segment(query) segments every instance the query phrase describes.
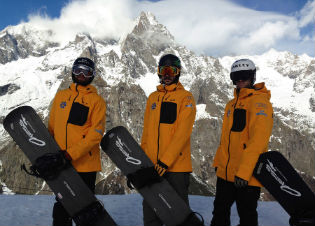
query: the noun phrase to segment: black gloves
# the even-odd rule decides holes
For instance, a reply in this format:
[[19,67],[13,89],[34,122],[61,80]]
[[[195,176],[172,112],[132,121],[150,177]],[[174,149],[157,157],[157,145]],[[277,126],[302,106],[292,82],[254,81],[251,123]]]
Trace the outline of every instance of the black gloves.
[[159,182],[161,181],[161,177],[166,171],[168,167],[167,165],[160,161],[158,161],[158,163],[151,167],[142,168],[131,174],[127,175],[127,184],[130,189],[133,189],[133,187],[139,189],[145,186],[150,185],[154,183]]
[[127,175],[127,184],[130,189],[133,189],[132,185],[133,186],[137,189],[139,189],[145,186],[150,185],[154,183],[162,181],[159,175],[152,165],[152,167],[142,168],[138,170],[133,173]]
[[245,180],[239,177],[235,176],[235,178],[234,183],[235,187],[240,188],[244,188],[248,185],[248,181]]
[[155,163],[155,169],[161,177],[162,175],[163,177],[163,175],[166,171],[168,168],[168,166],[159,160],[158,161],[156,165]]

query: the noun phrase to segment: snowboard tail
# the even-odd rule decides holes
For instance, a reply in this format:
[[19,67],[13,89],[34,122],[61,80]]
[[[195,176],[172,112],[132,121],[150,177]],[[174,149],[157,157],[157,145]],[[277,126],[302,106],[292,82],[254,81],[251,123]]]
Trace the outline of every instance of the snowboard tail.
[[280,152],[274,151],[270,151],[260,155],[259,159],[254,170],[253,174],[260,182],[271,194],[279,203],[291,217],[297,218],[301,217],[305,217],[305,214],[315,213],[315,195],[284,156]]
[[[28,106],[23,106],[18,108],[17,108],[8,114],[4,120],[3,124],[5,129],[10,135],[30,161],[33,166],[38,158],[51,153],[58,153],[61,149],[49,133],[45,125],[32,107]],[[69,214],[74,219],[77,224],[80,224],[83,214],[82,210],[98,202],[95,196],[78,174],[71,164],[60,171],[57,176],[45,180],[48,185]],[[108,225],[113,226],[117,224],[114,221],[102,206],[96,217],[97,219],[94,225],[97,226],[103,226]]]
[[[131,135],[126,128],[120,126],[112,129],[106,133],[101,142],[102,149],[111,159],[122,172],[126,176],[134,173],[138,170],[144,168],[153,167],[154,165]],[[193,214],[189,207],[168,182],[161,176],[160,181],[137,189],[141,195],[142,195],[146,203],[150,206],[165,225],[170,226],[180,225]],[[202,225],[198,218],[199,224],[193,224],[196,225]]]

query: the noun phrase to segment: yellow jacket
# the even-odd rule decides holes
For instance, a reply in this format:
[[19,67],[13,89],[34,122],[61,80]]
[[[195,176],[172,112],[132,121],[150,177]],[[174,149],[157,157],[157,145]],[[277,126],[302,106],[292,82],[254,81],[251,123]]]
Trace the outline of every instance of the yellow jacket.
[[105,130],[106,104],[102,97],[98,95],[95,86],[89,85],[84,87],[73,83],[68,89],[62,90],[57,93],[54,99],[51,111],[50,112],[48,128],[50,132],[62,150],[66,150],[70,155],[72,159],[72,164],[78,172],[86,172],[101,171],[100,153],[99,144]]
[[261,186],[261,184],[252,176],[253,170],[260,154],[267,151],[269,139],[272,131],[273,123],[273,109],[270,101],[270,91],[266,89],[264,83],[259,83],[254,86],[254,89],[242,88],[238,95],[235,88],[234,94],[234,98],[226,105],[222,129],[221,140],[214,159],[213,167],[217,167],[217,176],[233,183],[235,175],[248,181],[251,186]]
[[192,170],[190,146],[190,138],[194,122],[196,111],[195,101],[191,93],[185,90],[183,86],[179,83],[166,86],[161,85],[157,86],[157,90],[150,95],[147,101],[144,121],[144,125],[141,144],[142,148],[154,164],[159,160],[167,165],[170,172],[191,172]]

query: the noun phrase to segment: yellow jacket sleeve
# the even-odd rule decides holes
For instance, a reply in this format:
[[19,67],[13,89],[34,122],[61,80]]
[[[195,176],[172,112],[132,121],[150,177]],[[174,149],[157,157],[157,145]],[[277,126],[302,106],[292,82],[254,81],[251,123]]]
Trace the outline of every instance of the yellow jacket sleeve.
[[228,103],[225,108],[225,112],[223,117],[222,128],[219,147],[217,149],[213,162],[212,167],[218,167],[220,159],[219,161],[219,153],[221,150],[221,145],[223,137],[223,136],[227,122],[224,119],[227,113],[228,105]]
[[52,137],[53,136],[54,138],[54,132],[55,118],[55,114],[56,106],[55,108],[56,100],[56,96],[53,101],[51,109],[49,114],[48,129],[48,130]]
[[[266,99],[260,98],[253,101],[250,109],[249,116],[249,139],[241,157],[240,165],[236,175],[237,176],[248,181],[249,181],[251,177],[256,164],[260,154],[267,151],[270,136],[272,131],[273,123],[273,111],[271,103]],[[263,103],[264,108],[257,107],[256,102]]]
[[190,145],[190,137],[191,135],[194,122],[196,113],[196,107],[195,102],[192,96],[186,96],[183,100],[180,109],[178,117],[178,125],[176,128],[175,134],[173,136],[172,140],[167,149],[164,153],[160,158],[160,162],[161,161],[170,167],[178,157],[179,156],[181,151],[185,145]]
[[96,104],[91,114],[91,126],[88,132],[85,137],[81,141],[69,148],[67,150],[73,160],[76,160],[90,151],[95,145],[99,145],[100,142],[103,136],[105,128],[106,112],[106,105],[104,100],[100,98],[100,99]]
[[150,106],[151,106],[150,102],[150,98],[148,98],[146,105],[146,107],[144,117],[143,129],[141,143],[141,148],[145,151],[147,146],[148,132],[148,124],[149,120]]

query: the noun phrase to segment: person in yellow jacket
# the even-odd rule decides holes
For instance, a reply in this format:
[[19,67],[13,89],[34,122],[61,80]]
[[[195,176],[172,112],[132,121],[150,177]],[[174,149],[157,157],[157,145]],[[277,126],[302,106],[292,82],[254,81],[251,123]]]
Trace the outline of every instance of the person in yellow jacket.
[[[142,148],[155,165],[155,168],[159,175],[164,177],[184,200],[189,206],[188,199],[189,176],[192,171],[190,143],[190,138],[195,118],[196,110],[195,102],[191,93],[185,90],[179,80],[181,65],[180,60],[176,55],[168,54],[161,57],[158,67],[158,74],[161,82],[156,91],[150,94],[147,101],[144,119],[144,125],[141,143]],[[144,226],[157,226],[164,225],[144,200],[143,205],[143,212]]]
[[234,91],[234,98],[228,102],[225,108],[220,144],[218,148],[214,159],[213,166],[216,170],[217,179],[216,190],[216,194],[214,202],[213,217],[211,222],[211,226],[230,226],[230,208],[235,201],[240,219],[240,226],[249,225],[254,226],[258,225],[257,203],[260,196],[260,187],[262,186],[253,176],[253,171],[260,154],[267,151],[269,139],[272,131],[273,123],[273,109],[270,100],[271,95],[263,83],[254,84],[256,76],[256,68],[253,62],[248,59],[240,59],[233,63],[231,69],[230,77],[236,87]]
[[[48,127],[50,133],[54,138],[60,147],[63,155],[73,166],[78,172],[81,177],[93,192],[95,188],[96,172],[101,170],[101,165],[99,144],[104,133],[105,128],[106,106],[105,102],[102,97],[98,95],[95,87],[89,84],[93,81],[95,74],[95,64],[90,58],[80,57],[75,60],[72,69],[72,78],[73,82],[68,89],[62,90],[57,93],[54,99],[50,113]],[[53,213],[53,226],[65,226],[72,225],[72,220],[56,197],[57,202],[54,204]]]

